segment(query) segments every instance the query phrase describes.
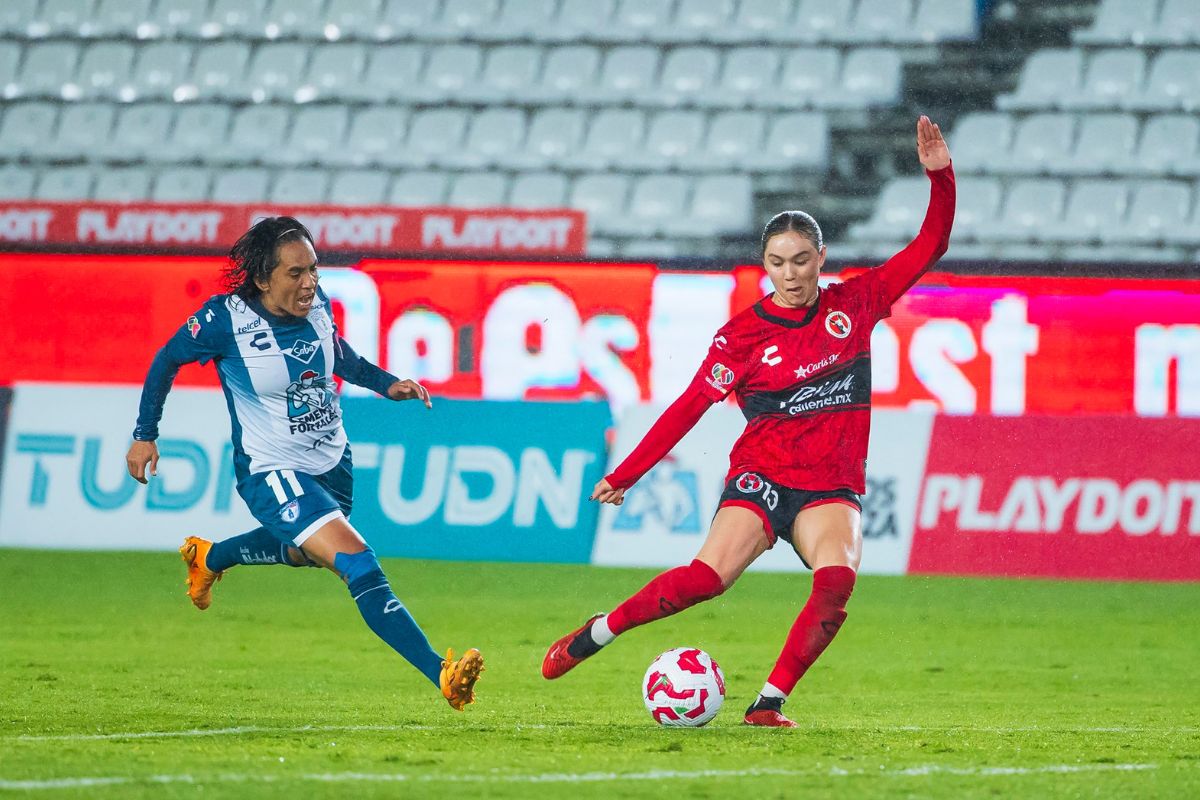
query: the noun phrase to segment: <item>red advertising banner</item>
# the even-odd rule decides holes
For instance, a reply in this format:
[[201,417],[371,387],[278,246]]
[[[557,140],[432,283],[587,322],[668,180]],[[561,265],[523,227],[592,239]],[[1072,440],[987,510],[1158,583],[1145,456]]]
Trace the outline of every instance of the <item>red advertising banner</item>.
[[1195,444],[1200,437],[1200,420],[1154,420],[1123,417],[938,417],[934,423],[924,481],[918,504],[908,571],[915,573],[1122,579],[1200,580],[1200,464],[1195,457]]
[[311,230],[318,250],[467,253],[525,255],[582,255],[586,244],[586,223],[584,213],[571,209],[544,210],[314,206],[271,204],[239,205],[196,204],[22,203],[0,203],[0,242],[80,246],[151,246],[157,248],[227,248],[259,217],[283,214],[296,216]]
[[[322,284],[333,300],[344,333],[359,351],[396,373],[422,380],[439,396],[504,399],[608,396],[618,408],[633,402],[670,402],[690,379],[718,326],[766,293],[762,269],[745,265],[728,272],[669,272],[648,263],[501,262],[481,261],[371,260],[353,269],[323,269]],[[876,407],[926,406],[951,415],[1087,414],[1168,417],[1200,417],[1200,282],[1138,279],[971,277],[929,274],[907,294],[873,333],[873,394]],[[217,287],[220,258],[0,254],[0,385],[20,380],[140,382],[151,354]],[[211,371],[202,377],[189,372],[180,381],[211,383]]]

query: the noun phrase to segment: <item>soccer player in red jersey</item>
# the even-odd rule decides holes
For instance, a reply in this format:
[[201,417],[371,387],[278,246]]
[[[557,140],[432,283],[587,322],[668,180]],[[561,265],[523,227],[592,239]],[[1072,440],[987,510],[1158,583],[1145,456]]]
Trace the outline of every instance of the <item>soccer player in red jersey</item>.
[[785,211],[768,222],[762,237],[763,264],[775,291],[734,317],[719,330],[695,378],[622,463],[593,489],[592,500],[620,505],[627,489],[671,450],[712,404],[733,393],[748,422],[731,453],[726,486],[707,538],[694,561],[659,575],[607,615],[597,615],[550,647],[541,668],[545,679],[560,677],[627,630],[676,613],[725,592],[754,560],[783,537],[814,572],[811,594],[787,636],[783,650],[762,691],[744,715],[747,725],[795,727],[782,713],[783,702],[840,629],[861,558],[861,508],[870,420],[870,335],[876,323],[890,314],[891,307],[947,250],[955,206],[955,182],[949,151],[938,126],[922,115],[916,125],[918,157],[932,184],[926,216],[916,238],[880,267],[821,289],[817,282],[827,254],[819,227],[813,218],[802,211]]

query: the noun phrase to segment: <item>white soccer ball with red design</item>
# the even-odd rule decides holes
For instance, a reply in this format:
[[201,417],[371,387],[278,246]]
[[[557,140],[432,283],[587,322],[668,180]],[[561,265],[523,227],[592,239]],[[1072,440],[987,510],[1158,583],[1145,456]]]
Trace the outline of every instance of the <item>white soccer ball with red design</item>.
[[721,708],[725,694],[725,681],[719,665],[709,654],[696,648],[675,648],[660,655],[651,664],[642,683],[643,697],[647,709],[656,722],[665,726],[700,727],[712,720]]

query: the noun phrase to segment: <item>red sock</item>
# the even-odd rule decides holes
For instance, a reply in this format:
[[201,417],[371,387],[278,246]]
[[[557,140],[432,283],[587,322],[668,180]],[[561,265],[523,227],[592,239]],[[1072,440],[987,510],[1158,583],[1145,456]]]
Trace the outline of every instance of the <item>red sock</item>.
[[708,564],[694,559],[690,565],[675,568],[659,575],[608,615],[606,622],[613,634],[620,634],[635,627],[672,615],[700,602],[720,595],[725,588],[718,574]]
[[822,653],[837,633],[846,616],[845,606],[853,590],[856,575],[853,569],[845,566],[833,566],[817,569],[814,574],[812,591],[807,602],[790,630],[779,658],[767,682],[789,695],[799,680]]

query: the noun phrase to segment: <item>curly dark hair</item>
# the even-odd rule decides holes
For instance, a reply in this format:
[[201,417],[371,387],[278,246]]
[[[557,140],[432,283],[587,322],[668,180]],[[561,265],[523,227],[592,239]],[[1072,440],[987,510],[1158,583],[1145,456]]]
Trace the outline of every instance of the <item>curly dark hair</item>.
[[229,253],[229,263],[222,272],[223,286],[228,293],[238,295],[244,300],[257,299],[262,293],[257,281],[267,282],[278,261],[278,246],[294,241],[307,240],[310,244],[314,244],[311,232],[298,220],[291,216],[263,217],[236,241]]
[[768,242],[775,235],[789,231],[796,232],[811,241],[816,249],[820,250],[824,243],[821,229],[814,217],[804,211],[794,210],[788,210],[775,215],[766,225],[762,233],[760,256],[765,254]]

